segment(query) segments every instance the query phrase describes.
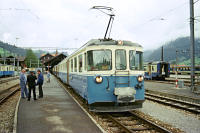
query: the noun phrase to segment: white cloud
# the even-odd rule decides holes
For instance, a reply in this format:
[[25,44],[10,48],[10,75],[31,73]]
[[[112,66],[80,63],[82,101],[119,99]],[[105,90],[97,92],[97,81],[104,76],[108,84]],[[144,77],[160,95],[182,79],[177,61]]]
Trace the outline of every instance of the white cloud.
[[10,37],[11,39],[11,34],[9,33],[4,33],[2,36],[3,39],[1,40],[5,42],[9,41]]

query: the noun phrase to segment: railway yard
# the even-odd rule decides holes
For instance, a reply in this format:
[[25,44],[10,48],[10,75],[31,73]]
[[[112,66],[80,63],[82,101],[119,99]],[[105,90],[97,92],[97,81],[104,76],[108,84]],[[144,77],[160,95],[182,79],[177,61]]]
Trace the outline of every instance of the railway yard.
[[19,82],[18,77],[1,78],[1,89],[0,96],[1,100],[0,105],[0,123],[1,132],[13,132],[18,133],[27,132],[31,133],[37,131],[38,133],[51,132],[65,132],[70,133],[82,131],[83,132],[106,132],[110,133],[131,132],[164,132],[168,133],[172,132],[179,133],[179,132],[196,133],[200,131],[199,124],[200,126],[200,95],[195,93],[191,93],[188,87],[178,88],[175,87],[175,82],[163,81],[145,81],[145,86],[146,90],[145,95],[145,101],[142,108],[134,111],[109,113],[90,112],[84,100],[78,95],[74,91],[71,87],[64,84],[58,79],[52,76],[52,83],[45,83],[44,88],[45,97],[36,101],[32,101],[28,102],[24,99],[20,99]]
[[84,2],[79,0],[73,1],[69,1],[61,0],[57,1],[21,0],[9,0],[1,2],[0,11],[1,22],[0,47],[0,133],[200,133],[200,44],[199,29],[200,15],[199,17],[200,0],[178,1],[171,0],[167,1],[152,0],[148,1],[125,1],[121,0],[117,1],[107,1],[89,0]]

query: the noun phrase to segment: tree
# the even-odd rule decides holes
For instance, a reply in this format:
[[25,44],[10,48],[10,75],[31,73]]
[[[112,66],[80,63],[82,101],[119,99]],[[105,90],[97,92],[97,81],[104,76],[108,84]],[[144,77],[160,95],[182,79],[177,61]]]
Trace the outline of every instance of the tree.
[[26,54],[25,63],[28,68],[33,67],[38,67],[38,60],[39,60],[32,50],[30,49],[29,48],[26,52]]

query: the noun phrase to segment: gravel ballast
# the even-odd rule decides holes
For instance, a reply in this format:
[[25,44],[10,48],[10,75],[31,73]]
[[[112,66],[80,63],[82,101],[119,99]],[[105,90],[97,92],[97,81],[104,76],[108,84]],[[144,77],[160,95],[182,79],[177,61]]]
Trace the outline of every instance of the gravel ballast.
[[166,106],[156,103],[146,100],[143,105],[143,108],[139,110],[153,117],[154,118],[158,119],[161,121],[171,125],[175,127],[176,128],[178,128],[185,132],[190,133],[199,133],[200,131],[200,120],[199,116],[191,114],[187,112],[176,109]]
[[6,102],[1,105],[0,106],[0,133],[11,133],[13,130],[13,126],[15,111],[18,100],[20,96],[20,92],[17,92],[17,93],[8,99],[7,100]]

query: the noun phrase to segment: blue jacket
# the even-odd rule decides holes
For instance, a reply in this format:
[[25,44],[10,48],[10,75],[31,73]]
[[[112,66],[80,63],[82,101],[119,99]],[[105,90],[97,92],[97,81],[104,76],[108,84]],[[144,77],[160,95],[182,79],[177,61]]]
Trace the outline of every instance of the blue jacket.
[[37,82],[37,86],[39,84],[43,84],[44,79],[42,74],[40,73],[38,76]]
[[26,75],[23,73],[21,73],[20,76],[20,86],[22,87],[26,86],[27,78],[26,80]]

